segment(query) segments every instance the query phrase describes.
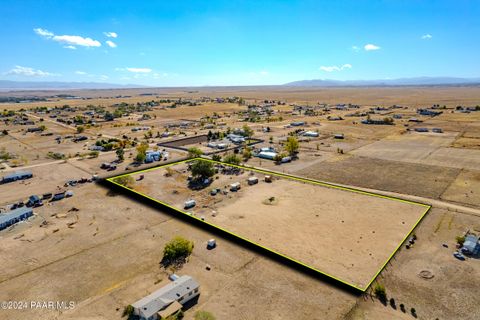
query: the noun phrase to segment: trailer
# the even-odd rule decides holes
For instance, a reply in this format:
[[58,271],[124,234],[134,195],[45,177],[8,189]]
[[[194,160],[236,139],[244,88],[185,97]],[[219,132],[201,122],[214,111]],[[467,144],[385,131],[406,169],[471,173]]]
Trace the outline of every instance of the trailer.
[[235,183],[230,184],[230,191],[235,192],[239,190],[240,190],[241,186],[239,182],[235,182]]

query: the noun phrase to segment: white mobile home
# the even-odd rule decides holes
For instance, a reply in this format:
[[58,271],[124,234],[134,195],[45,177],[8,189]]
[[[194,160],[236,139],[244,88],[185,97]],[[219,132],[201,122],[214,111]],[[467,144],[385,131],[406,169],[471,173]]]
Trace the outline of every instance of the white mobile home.
[[132,305],[134,309],[134,314],[143,320],[155,320],[164,318],[180,310],[181,306],[199,295],[199,285],[191,276],[182,276],[156,291],[136,302]]

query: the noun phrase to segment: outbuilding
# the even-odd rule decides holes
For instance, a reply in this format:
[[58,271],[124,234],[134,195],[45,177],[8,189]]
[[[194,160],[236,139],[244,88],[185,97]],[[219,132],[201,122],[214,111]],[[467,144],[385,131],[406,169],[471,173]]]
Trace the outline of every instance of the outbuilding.
[[33,175],[31,171],[19,171],[5,176],[2,178],[1,183],[7,183],[15,181],[20,180],[28,179],[33,177]]
[[189,209],[195,207],[196,203],[196,201],[192,199],[185,201],[184,205],[184,209]]
[[241,187],[241,186],[239,182],[235,182],[235,183],[230,184],[230,191],[234,191],[232,192],[238,191]]
[[0,230],[2,230],[16,223],[27,219],[33,215],[33,210],[30,208],[24,206],[10,211],[3,215],[0,215]]

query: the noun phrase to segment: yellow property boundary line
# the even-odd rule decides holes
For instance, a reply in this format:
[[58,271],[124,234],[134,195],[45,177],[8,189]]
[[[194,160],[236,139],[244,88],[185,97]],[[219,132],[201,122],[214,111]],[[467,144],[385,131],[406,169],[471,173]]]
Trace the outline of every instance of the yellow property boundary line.
[[[366,292],[370,286],[407,239],[431,208],[431,205],[429,205],[417,202],[394,197],[386,196],[353,188],[345,187],[329,183],[278,172],[252,167],[229,164],[204,158],[197,158],[182,160],[151,168],[141,170],[108,178],[105,180],[128,191],[136,194],[169,208],[190,218],[226,233],[234,237],[242,240],[286,259],[337,281],[343,284],[362,292]],[[327,273],[305,264],[297,260],[259,244],[199,218],[159,200],[129,188],[114,181],[118,178],[151,171],[188,162],[196,161],[197,160],[206,161],[252,171],[264,174],[275,175],[296,181],[305,182],[326,187],[377,197],[421,206],[426,208],[424,212],[399,244],[394,251],[376,273],[367,285],[363,288],[347,282]]]

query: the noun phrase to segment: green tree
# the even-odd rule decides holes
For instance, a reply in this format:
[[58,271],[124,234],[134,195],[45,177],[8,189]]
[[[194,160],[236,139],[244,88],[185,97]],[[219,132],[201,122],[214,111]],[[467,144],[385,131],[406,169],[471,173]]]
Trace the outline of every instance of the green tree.
[[253,136],[254,132],[249,126],[245,124],[242,129],[243,129],[245,137],[250,138]]
[[81,126],[77,126],[76,129],[77,133],[79,134],[84,132],[85,131],[85,127]]
[[285,145],[285,149],[288,153],[291,156],[295,155],[297,152],[298,154],[299,144],[298,140],[294,137],[288,137]]
[[194,316],[194,319],[197,320],[216,320],[216,317],[211,313],[207,311],[197,311]]
[[212,160],[217,161],[221,161],[221,156],[217,154],[213,154],[215,155],[212,155]]
[[196,178],[202,178],[202,179],[211,177],[215,174],[215,170],[212,162],[201,160],[197,160],[191,165],[191,169],[192,175]]
[[233,154],[228,154],[230,155],[226,155],[223,159],[223,162],[230,164],[237,165],[239,165],[241,161],[241,160],[237,155]]
[[191,158],[195,158],[200,157],[203,153],[199,148],[195,147],[192,147],[188,149],[188,157]]
[[142,143],[136,147],[137,153],[137,154],[135,158],[136,161],[142,163],[145,161],[146,156],[146,152],[148,148],[148,144],[144,143]]
[[134,178],[132,176],[128,175],[124,176],[121,176],[114,179],[113,180],[114,182],[124,186],[128,188],[132,188],[135,182]]
[[194,247],[194,243],[180,236],[177,236],[166,244],[163,251],[163,255],[162,264],[166,266],[176,262],[180,262],[185,260],[192,252]]
[[248,147],[246,147],[243,151],[242,157],[243,155],[243,160],[246,161],[252,157],[252,152],[250,148]]
[[124,159],[124,154],[125,152],[123,148],[120,148],[116,150],[116,154],[118,159],[121,161],[125,160]]

